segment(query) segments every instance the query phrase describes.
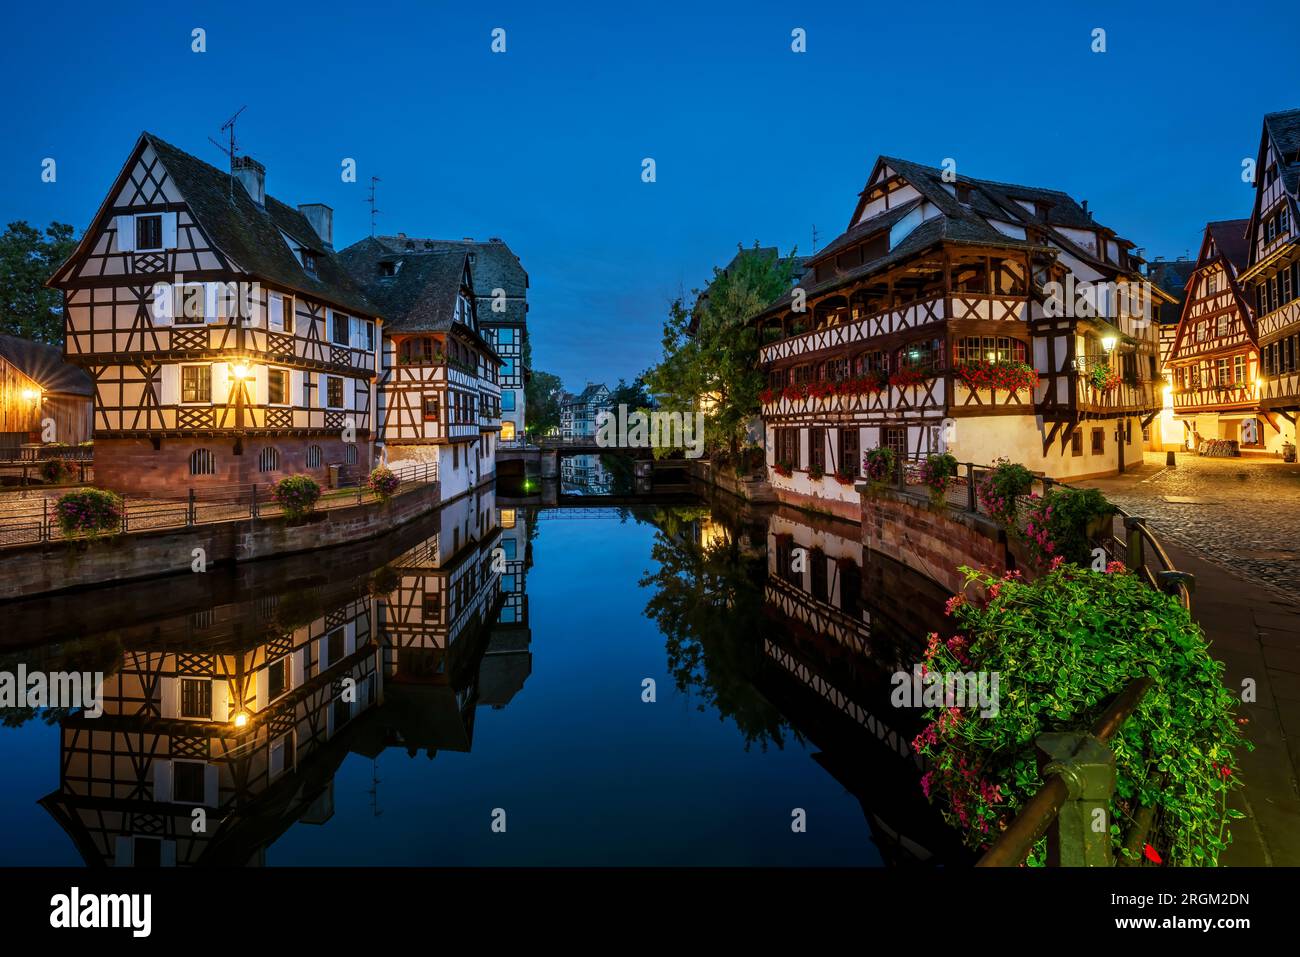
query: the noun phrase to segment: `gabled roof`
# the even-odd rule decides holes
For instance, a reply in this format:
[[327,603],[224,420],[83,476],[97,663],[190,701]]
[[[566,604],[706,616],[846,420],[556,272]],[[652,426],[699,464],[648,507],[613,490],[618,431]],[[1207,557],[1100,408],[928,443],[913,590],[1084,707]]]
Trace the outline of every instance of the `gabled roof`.
[[[247,274],[362,315],[372,315],[376,312],[299,210],[267,195],[264,208],[257,205],[236,178],[232,189],[231,175],[172,145],[153,134],[144,131],[119,179],[119,185],[144,145],[152,146],[208,240],[228,259]],[[281,231],[316,254],[316,276],[309,275],[283,238]],[[106,207],[101,207],[97,219],[106,215]],[[93,234],[88,229],[83,240]],[[71,258],[78,258],[81,247]]]
[[1249,239],[1248,232],[1250,220],[1246,218],[1232,220],[1211,222],[1207,224],[1206,230],[1219,252],[1231,266],[1234,274],[1241,271],[1247,265],[1249,250]]
[[79,367],[67,363],[60,348],[9,335],[0,335],[0,356],[47,392],[94,396],[93,381],[89,375]]
[[1161,303],[1156,318],[1160,324],[1176,325],[1181,318],[1189,281],[1196,268],[1196,261],[1188,258],[1181,258],[1174,260],[1156,260],[1147,265],[1147,277],[1149,281],[1175,299],[1173,303]]
[[507,297],[503,313],[480,314],[480,321],[509,322],[525,322],[527,309],[526,298],[529,281],[527,273],[518,257],[503,240],[494,237],[485,242],[470,240],[445,240],[410,237],[403,234],[395,236],[380,236],[374,238],[396,258],[408,253],[445,252],[460,251],[470,255],[474,282],[474,295],[481,299],[492,299],[494,290],[502,289]]
[[1279,172],[1287,191],[1294,196],[1300,191],[1300,108],[1267,114],[1264,119],[1265,128],[1279,156]]
[[608,392],[607,387],[600,383],[588,383],[586,387],[579,393],[575,395],[569,396],[563,399],[563,404],[568,405],[583,405],[590,404],[602,390]]
[[[838,251],[893,227],[927,200],[940,214],[924,220],[881,257],[817,283],[804,283],[805,291],[811,296],[879,272],[943,241],[1031,250],[1051,248],[1033,237],[1042,234],[1054,246],[1106,273],[1139,276],[1135,268],[1125,269],[1082,246],[1076,240],[1062,233],[1061,229],[1080,229],[1099,232],[1102,239],[1110,238],[1125,250],[1134,244],[1116,236],[1114,231],[1095,222],[1089,212],[1064,191],[996,182],[960,175],[951,183],[945,183],[943,170],[895,157],[881,156],[875,162],[846,231],[806,261],[810,268],[833,257]],[[905,201],[866,220],[859,221],[867,205],[869,191],[886,167],[904,178],[922,197]],[[1026,238],[1020,239],[993,226],[994,221],[1026,230]],[[784,296],[765,311],[775,311],[791,302],[791,295]],[[948,187],[961,188],[962,200],[949,191]]]
[[[394,257],[386,245],[376,237],[368,237],[340,251],[338,257],[343,266],[376,305],[384,321],[384,334],[446,332],[455,329],[472,340],[489,355],[499,359],[496,352],[470,324],[456,320],[456,304],[463,289],[472,290],[472,271],[465,250],[450,249],[409,253]],[[384,276],[381,267],[384,263],[391,263],[396,270],[393,276]]]

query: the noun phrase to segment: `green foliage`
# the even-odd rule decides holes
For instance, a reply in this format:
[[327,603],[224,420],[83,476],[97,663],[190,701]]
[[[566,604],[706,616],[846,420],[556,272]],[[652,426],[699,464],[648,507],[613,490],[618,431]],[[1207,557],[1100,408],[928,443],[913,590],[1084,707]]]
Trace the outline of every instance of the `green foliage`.
[[0,332],[54,345],[62,345],[64,338],[64,321],[61,291],[43,286],[55,270],[71,255],[76,245],[72,226],[54,221],[43,232],[24,221],[11,222],[0,238]]
[[[930,709],[930,723],[913,744],[931,763],[922,786],[973,849],[986,848],[1042,783],[1036,764],[1035,740],[1041,733],[1088,730],[1115,697],[1138,678],[1149,677],[1156,683],[1110,743],[1116,757],[1118,785],[1110,810],[1113,845],[1118,848],[1139,806],[1158,808],[1147,841],[1167,863],[1179,866],[1214,865],[1230,839],[1226,822],[1241,815],[1226,808],[1227,793],[1237,784],[1235,752],[1246,743],[1233,712],[1237,699],[1223,686],[1223,665],[1211,656],[1204,634],[1179,602],[1126,573],[1106,574],[1063,564],[1032,583],[994,577],[963,567],[968,586],[977,585],[989,596],[986,605],[958,598],[950,604],[962,632],[945,642],[932,635],[925,665],[930,671],[996,673],[1000,676],[997,715],[982,717],[979,707]],[[1045,841],[1038,842],[1029,863],[1042,864]]]
[[367,481],[367,487],[372,494],[382,502],[388,501],[396,492],[400,485],[400,479],[387,466],[379,465],[370,472]]
[[561,379],[556,375],[536,369],[531,375],[525,387],[525,414],[526,418],[525,431],[529,437],[541,436],[560,425],[560,401],[564,391]]
[[895,475],[896,463],[897,459],[894,450],[888,447],[881,446],[867,451],[864,456],[864,473],[870,484],[874,487],[878,488],[890,482]]
[[1042,497],[1034,499],[1026,521],[1025,538],[1036,557],[1044,563],[1059,556],[1065,561],[1080,565],[1090,565],[1092,546],[1088,534],[1089,527],[1095,520],[1114,515],[1117,509],[1096,489],[1054,488]]
[[121,528],[123,515],[124,503],[120,496],[110,491],[90,488],[67,493],[59,498],[55,507],[55,520],[65,538],[80,534],[94,538],[106,533],[115,533]]
[[1017,514],[1017,500],[1031,491],[1035,476],[1024,466],[1002,458],[996,461],[993,468],[982,476],[977,487],[977,494],[980,502],[991,516],[1009,528],[1014,527]]
[[281,507],[286,517],[293,521],[303,519],[312,512],[321,494],[321,487],[315,480],[306,475],[293,475],[280,480],[272,487],[272,497]]
[[59,483],[71,477],[75,471],[72,465],[61,458],[55,457],[43,461],[40,467],[40,472],[44,481],[53,484]]
[[757,242],[752,250],[743,250],[729,270],[716,269],[708,290],[695,291],[695,303],[690,307],[682,296],[672,302],[663,328],[663,360],[645,374],[646,385],[664,410],[689,413],[704,412],[706,448],[726,447],[734,454],[745,441],[748,423],[759,413],[759,395],[765,384],[758,366],[758,338],[750,320],[791,288],[793,260],[761,252]]

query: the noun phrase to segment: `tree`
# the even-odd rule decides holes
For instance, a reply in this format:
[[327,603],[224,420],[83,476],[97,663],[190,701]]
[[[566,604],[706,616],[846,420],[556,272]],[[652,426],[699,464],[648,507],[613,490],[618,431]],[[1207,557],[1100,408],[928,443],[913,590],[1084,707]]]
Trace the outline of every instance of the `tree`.
[[734,456],[746,436],[748,424],[759,411],[759,395],[765,384],[758,366],[758,336],[750,320],[790,289],[794,268],[794,254],[784,258],[755,244],[751,251],[738,246],[739,254],[726,269],[714,269],[714,278],[706,290],[694,290],[695,302],[688,308],[684,296],[672,301],[664,327],[662,361],[645,375],[646,383],[664,410],[686,413],[702,412],[708,448],[727,447]]
[[52,345],[62,345],[64,338],[64,321],[61,292],[44,286],[55,270],[71,255],[76,245],[72,226],[52,221],[43,233],[23,220],[9,224],[0,239],[0,332]]
[[525,387],[526,417],[525,431],[528,436],[534,437],[543,435],[552,428],[557,428],[560,423],[560,400],[563,393],[562,380],[556,375],[541,371],[533,371]]

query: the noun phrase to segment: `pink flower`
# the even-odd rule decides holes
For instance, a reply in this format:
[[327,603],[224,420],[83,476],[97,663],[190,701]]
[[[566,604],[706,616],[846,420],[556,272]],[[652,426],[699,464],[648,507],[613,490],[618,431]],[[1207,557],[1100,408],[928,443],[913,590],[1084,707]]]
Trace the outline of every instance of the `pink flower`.
[[956,609],[967,603],[964,594],[956,594],[949,598],[945,606],[945,614],[949,616],[953,615]]

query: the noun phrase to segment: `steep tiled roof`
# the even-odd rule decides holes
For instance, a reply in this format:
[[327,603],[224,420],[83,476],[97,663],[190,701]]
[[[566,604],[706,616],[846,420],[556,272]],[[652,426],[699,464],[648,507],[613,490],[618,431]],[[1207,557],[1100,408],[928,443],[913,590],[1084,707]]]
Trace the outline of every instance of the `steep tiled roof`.
[[1218,250],[1232,265],[1238,272],[1245,268],[1248,259],[1249,241],[1247,234],[1250,219],[1238,219],[1234,220],[1209,222],[1207,228]]
[[412,237],[401,235],[375,237],[393,256],[409,253],[461,251],[471,256],[475,296],[481,300],[492,298],[494,290],[503,289],[506,295],[505,312],[489,314],[480,309],[480,321],[493,321],[524,322],[526,317],[526,298],[528,286],[528,276],[519,259],[504,241],[494,238],[484,242],[469,240],[444,240]]
[[1187,294],[1186,286],[1196,266],[1195,260],[1184,258],[1174,260],[1159,260],[1149,263],[1147,269],[1147,280],[1177,299],[1176,303],[1161,303],[1157,315],[1157,321],[1162,324],[1177,324],[1181,316],[1184,302]]
[[1279,158],[1279,172],[1288,191],[1294,195],[1300,190],[1300,108],[1267,114],[1264,119],[1266,128],[1276,150],[1282,154]]
[[[237,180],[232,188],[230,175],[148,132],[142,136],[154,149],[210,241],[243,270],[253,275],[361,314],[373,314],[375,310],[299,210],[266,195],[264,208],[257,205]],[[308,274],[281,235],[280,230],[316,253],[316,277]]]
[[87,396],[93,396],[93,379],[79,367],[67,363],[60,348],[8,335],[0,335],[0,356],[46,391]]
[[[466,258],[463,251],[422,252],[394,258],[382,242],[374,238],[367,238],[346,248],[339,253],[339,260],[354,280],[364,288],[369,299],[377,305],[386,325],[385,332],[429,332],[450,330],[454,322],[456,304],[465,270]],[[382,275],[380,263],[392,262],[397,271],[392,277]]]

